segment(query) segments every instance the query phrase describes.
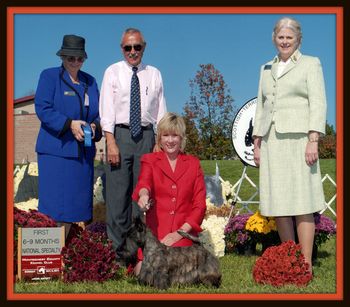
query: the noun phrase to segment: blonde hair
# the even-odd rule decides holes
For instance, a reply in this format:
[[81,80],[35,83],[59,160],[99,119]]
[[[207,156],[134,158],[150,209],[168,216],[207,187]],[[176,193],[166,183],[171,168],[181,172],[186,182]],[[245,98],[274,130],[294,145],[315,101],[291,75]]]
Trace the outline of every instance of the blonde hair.
[[298,43],[298,47],[296,48],[299,48],[301,44],[302,36],[301,26],[299,22],[295,19],[290,17],[283,17],[277,21],[273,30],[272,36],[272,40],[275,45],[275,40],[278,32],[283,28],[287,28],[292,30],[295,34],[297,37]]
[[161,136],[167,133],[173,133],[180,136],[181,137],[181,141],[180,148],[181,152],[185,152],[184,151],[186,143],[186,127],[184,119],[176,113],[168,112],[162,117],[157,126],[157,144],[160,148],[160,144]]

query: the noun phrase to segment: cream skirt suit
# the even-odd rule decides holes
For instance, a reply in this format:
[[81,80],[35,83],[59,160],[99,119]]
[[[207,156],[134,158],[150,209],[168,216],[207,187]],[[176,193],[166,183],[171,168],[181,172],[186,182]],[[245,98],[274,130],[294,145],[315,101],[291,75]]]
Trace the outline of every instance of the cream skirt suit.
[[304,55],[297,49],[285,66],[281,67],[277,56],[271,61],[261,67],[257,107],[255,117],[253,135],[262,137],[260,153],[260,171],[259,175],[260,197],[260,211],[263,216],[292,216],[312,213],[325,209],[325,203],[320,170],[318,161],[310,167],[305,163],[305,153],[309,131],[317,131],[321,134],[325,134],[326,112],[326,101],[322,68],[318,58]]

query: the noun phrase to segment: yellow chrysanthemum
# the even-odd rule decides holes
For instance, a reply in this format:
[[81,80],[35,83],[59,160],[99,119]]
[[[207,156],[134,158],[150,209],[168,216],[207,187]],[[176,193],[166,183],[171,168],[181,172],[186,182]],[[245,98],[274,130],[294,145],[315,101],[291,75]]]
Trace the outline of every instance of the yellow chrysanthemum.
[[267,234],[268,233],[272,230],[276,230],[276,227],[274,219],[272,218],[262,216],[259,211],[256,211],[248,220],[246,224],[245,229],[249,231]]

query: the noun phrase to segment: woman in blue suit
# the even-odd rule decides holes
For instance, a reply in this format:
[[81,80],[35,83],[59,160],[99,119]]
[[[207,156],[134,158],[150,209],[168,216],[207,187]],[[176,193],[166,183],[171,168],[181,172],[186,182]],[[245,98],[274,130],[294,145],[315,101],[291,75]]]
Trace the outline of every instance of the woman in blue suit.
[[96,148],[94,143],[100,140],[102,135],[99,120],[99,93],[96,81],[92,76],[80,70],[87,56],[85,49],[85,39],[75,35],[65,35],[61,49],[56,54],[62,58],[62,66],[46,69],[41,73],[35,97],[35,107],[36,113],[41,123],[36,145],[36,150],[38,157],[39,179],[39,211],[50,216],[60,225],[66,225],[66,236],[69,231],[70,223],[75,222],[89,221],[92,217],[93,183],[94,160]]
[[254,162],[260,166],[260,209],[263,216],[275,216],[278,232],[282,242],[289,240],[295,240],[293,218],[295,217],[298,239],[311,273],[311,262],[315,227],[313,213],[325,209],[325,204],[318,157],[318,142],[320,135],[325,134],[326,108],[326,100],[323,75],[321,64],[318,58],[301,54],[299,50],[302,36],[300,24],[294,19],[286,17],[281,19],[276,23],[273,33],[273,41],[279,54],[273,60],[265,64],[261,68],[257,107],[253,131],[254,143]]

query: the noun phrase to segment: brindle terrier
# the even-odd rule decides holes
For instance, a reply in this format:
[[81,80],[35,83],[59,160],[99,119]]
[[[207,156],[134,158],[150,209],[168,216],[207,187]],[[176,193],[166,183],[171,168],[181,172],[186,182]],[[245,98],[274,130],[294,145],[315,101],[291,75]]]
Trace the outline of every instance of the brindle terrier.
[[[123,257],[128,264],[135,265],[137,260],[137,252],[140,247],[143,251],[143,260],[138,279],[141,284],[153,286],[160,289],[166,289],[172,285],[179,284],[203,284],[209,286],[219,287],[221,283],[221,274],[218,259],[196,241],[192,246],[180,247],[169,247],[159,242],[159,241],[146,226],[141,219],[137,218],[133,222],[131,227],[128,232]],[[190,236],[192,240],[197,241],[195,237]]]

